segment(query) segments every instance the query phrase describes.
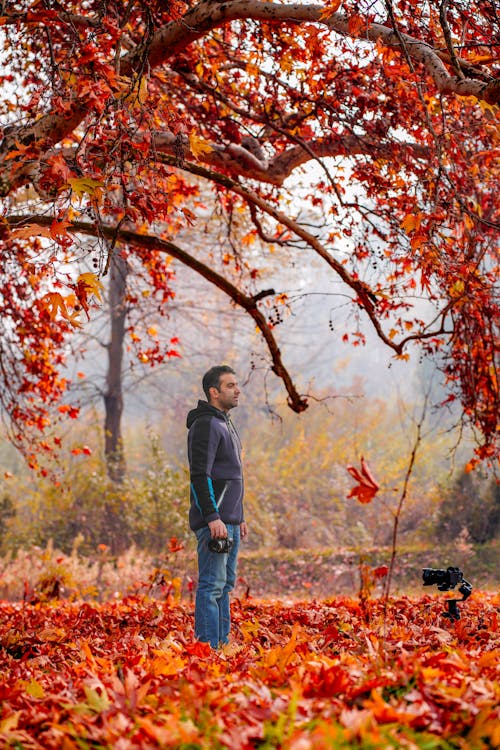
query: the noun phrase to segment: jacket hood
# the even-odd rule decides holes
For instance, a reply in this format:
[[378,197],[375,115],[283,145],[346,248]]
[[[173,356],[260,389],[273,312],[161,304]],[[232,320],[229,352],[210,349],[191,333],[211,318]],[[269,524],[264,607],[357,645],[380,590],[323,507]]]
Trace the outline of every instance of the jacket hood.
[[189,429],[196,419],[202,416],[214,416],[220,419],[225,419],[224,413],[213,406],[206,401],[199,400],[196,408],[189,411],[187,416],[186,423],[187,428]]

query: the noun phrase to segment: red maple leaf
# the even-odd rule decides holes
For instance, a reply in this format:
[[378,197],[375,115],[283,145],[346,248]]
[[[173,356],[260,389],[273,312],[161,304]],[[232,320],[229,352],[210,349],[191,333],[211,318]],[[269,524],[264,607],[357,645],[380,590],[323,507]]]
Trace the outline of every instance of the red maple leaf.
[[169,540],[169,552],[175,553],[184,549],[184,544],[175,537],[171,537]]
[[361,471],[352,465],[346,466],[347,470],[354,478],[359,483],[350,490],[348,498],[357,497],[358,501],[364,504],[370,503],[378,491],[380,487],[378,483],[373,476],[366,461],[361,456]]

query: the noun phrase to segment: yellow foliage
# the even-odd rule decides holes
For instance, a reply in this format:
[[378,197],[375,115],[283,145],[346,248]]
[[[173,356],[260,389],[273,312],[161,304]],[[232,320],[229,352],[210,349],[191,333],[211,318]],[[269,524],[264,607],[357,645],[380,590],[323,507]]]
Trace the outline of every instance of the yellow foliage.
[[290,660],[296,648],[298,636],[301,629],[300,623],[294,623],[292,633],[289,640],[285,646],[278,646],[270,650],[266,649],[263,652],[262,664],[266,668],[277,666],[282,674],[286,666]]
[[90,272],[80,274],[77,280],[77,284],[83,284],[87,289],[89,294],[93,294],[100,302],[101,298],[101,290],[104,288],[102,282],[98,279],[96,275]]
[[18,711],[11,714],[0,721],[0,735],[6,735],[13,730],[17,728],[22,711]]
[[70,187],[73,193],[81,199],[86,194],[95,197],[98,193],[98,191],[105,187],[101,181],[88,177],[81,177],[77,178],[69,178],[66,187]]
[[25,692],[32,697],[41,699],[45,696],[45,692],[43,686],[33,678],[30,682],[26,682],[24,685]]
[[213,150],[211,144],[203,138],[192,133],[189,136],[190,149],[193,155],[196,159],[200,156]]

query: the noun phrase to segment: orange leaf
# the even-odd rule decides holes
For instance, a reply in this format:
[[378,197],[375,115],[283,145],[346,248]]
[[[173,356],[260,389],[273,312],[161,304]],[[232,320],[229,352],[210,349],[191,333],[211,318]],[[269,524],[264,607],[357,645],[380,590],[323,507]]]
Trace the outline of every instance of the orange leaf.
[[67,413],[70,418],[77,418],[79,414],[79,409],[68,404],[63,404],[58,407],[58,411],[61,413]]
[[350,34],[355,37],[360,35],[363,30],[366,26],[366,19],[362,16],[357,14],[353,14],[349,19],[348,24],[348,29]]
[[171,537],[169,541],[169,552],[175,553],[184,549],[184,544],[175,537]]
[[210,644],[198,641],[194,641],[196,642],[190,644],[186,644],[185,649],[188,654],[195,656],[202,657],[206,657],[210,655],[212,651]]
[[417,214],[407,214],[403,220],[400,225],[402,229],[404,229],[407,234],[410,234],[416,230],[420,228],[422,218],[422,214],[421,213]]
[[359,502],[365,504],[370,503],[378,491],[380,487],[378,483],[375,479],[366,461],[361,456],[361,471],[352,465],[349,465],[345,468],[358,483],[351,490],[347,497],[357,497]]
[[94,273],[87,272],[79,275],[77,282],[78,291],[82,294],[84,289],[85,295],[93,294],[98,300],[101,300],[101,292],[104,288],[102,283]]
[[60,293],[52,292],[54,293],[49,293],[44,296],[41,301],[47,309],[51,320],[54,320],[59,312],[63,317],[67,317],[67,311],[66,304],[63,297]]
[[64,220],[60,221],[54,220],[51,225],[49,230],[51,238],[55,239],[59,236],[68,234],[67,228],[72,225],[70,221]]
[[39,225],[35,223],[29,223],[31,224],[26,224],[19,228],[15,229],[11,232],[11,236],[16,238],[25,239],[34,236],[43,236],[48,238],[52,238],[51,228],[49,227]]
[[320,16],[320,21],[328,19],[330,17],[337,11],[341,4],[342,0],[332,0],[332,2],[328,3],[325,7]]

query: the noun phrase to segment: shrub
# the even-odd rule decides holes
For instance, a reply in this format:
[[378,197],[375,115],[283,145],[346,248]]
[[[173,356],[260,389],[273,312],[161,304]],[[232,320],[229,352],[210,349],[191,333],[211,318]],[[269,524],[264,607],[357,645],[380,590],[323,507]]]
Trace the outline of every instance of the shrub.
[[189,532],[187,521],[188,498],[187,477],[168,465],[166,456],[159,450],[156,439],[152,439],[151,454],[146,458],[144,466],[122,484],[112,483],[107,476],[104,462],[95,454],[76,460],[72,459],[63,467],[59,483],[33,476],[10,479],[9,491],[0,503],[0,528],[2,532],[0,554],[34,546],[45,547],[49,542],[68,555],[72,549],[77,538],[81,554],[93,554],[100,545],[105,545],[113,555],[121,553],[131,545],[153,552],[160,552],[167,547],[170,537],[184,538]]
[[500,532],[500,486],[494,478],[489,478],[477,471],[468,473],[462,472],[453,483],[450,488],[444,491],[444,498],[440,506],[438,514],[438,536],[442,539],[449,539],[458,537],[466,532],[470,539],[475,543],[482,544],[497,537]]

